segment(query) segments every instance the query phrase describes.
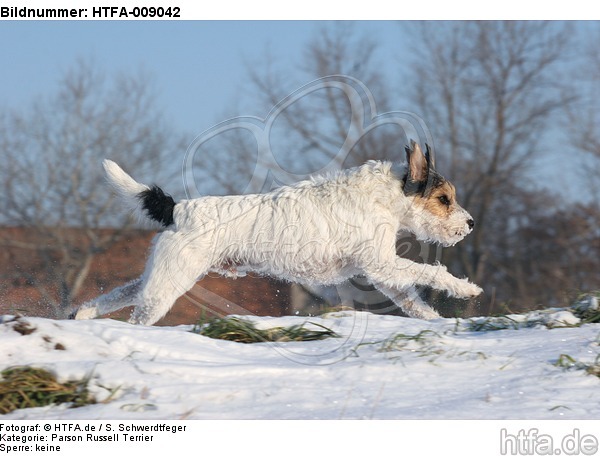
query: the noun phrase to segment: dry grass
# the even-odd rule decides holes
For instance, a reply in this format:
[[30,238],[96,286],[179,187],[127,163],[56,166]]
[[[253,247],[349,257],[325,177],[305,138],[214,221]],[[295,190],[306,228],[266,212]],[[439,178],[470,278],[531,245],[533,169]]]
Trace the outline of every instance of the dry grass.
[[[600,323],[600,307],[598,303],[600,296],[600,291],[580,295],[574,303],[569,307],[537,310],[518,315],[509,315],[482,317],[475,317],[468,320],[466,324],[466,331],[484,332],[509,329],[516,330],[540,326],[544,326],[550,329],[561,328],[578,327],[585,324],[594,323]],[[551,318],[553,314],[559,311],[570,312],[576,318],[563,321]]]
[[256,328],[255,324],[252,321],[235,317],[216,318],[205,325],[197,325],[192,332],[194,332],[207,337],[244,343],[277,342],[302,341],[312,341],[339,336],[334,331],[324,326],[311,322],[307,322],[319,329],[307,328],[307,323],[288,327],[277,327],[265,329]]
[[563,368],[565,370],[583,370],[590,375],[596,376],[600,378],[600,354],[593,363],[585,363],[576,360],[569,355],[565,354],[561,354],[558,359],[554,364],[555,366]]
[[595,291],[587,294],[582,294],[571,307],[573,310],[574,314],[582,320],[582,324],[587,323],[600,323],[600,307],[598,303],[600,296],[600,291]]
[[0,414],[6,414],[18,409],[70,403],[72,408],[95,403],[94,399],[87,390],[88,378],[81,380],[62,383],[58,382],[54,374],[44,369],[25,366],[6,368],[1,372],[0,389]]

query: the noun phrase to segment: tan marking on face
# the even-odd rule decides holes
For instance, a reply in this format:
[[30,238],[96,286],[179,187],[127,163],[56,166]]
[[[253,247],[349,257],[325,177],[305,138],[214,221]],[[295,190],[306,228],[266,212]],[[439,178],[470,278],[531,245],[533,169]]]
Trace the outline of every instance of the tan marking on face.
[[[445,181],[440,185],[433,189],[427,197],[416,197],[415,202],[420,205],[426,210],[438,218],[447,218],[452,213],[456,206],[456,191],[454,186],[449,182]],[[446,198],[449,203],[449,205],[444,204],[443,199]]]

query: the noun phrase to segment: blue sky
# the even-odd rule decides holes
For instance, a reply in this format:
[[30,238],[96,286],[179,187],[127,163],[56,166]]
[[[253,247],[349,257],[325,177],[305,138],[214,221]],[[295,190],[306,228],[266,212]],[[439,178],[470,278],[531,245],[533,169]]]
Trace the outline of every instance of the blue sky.
[[[116,72],[134,72],[142,68],[152,77],[159,107],[163,108],[166,119],[178,130],[189,133],[190,139],[223,120],[244,94],[243,90],[248,78],[246,62],[260,62],[267,48],[280,65],[296,66],[306,45],[325,21],[276,21],[19,21],[0,21],[0,59],[2,66],[0,73],[0,108],[27,106],[36,96],[55,92],[60,76],[80,58],[92,59],[99,68],[109,74]],[[410,59],[409,46],[396,21],[368,21],[356,23],[358,34],[371,35],[381,44],[380,53],[384,71],[390,78],[390,86],[397,89],[401,79],[396,73]],[[563,185],[573,185],[557,156],[544,158],[548,179],[563,181]],[[395,92],[390,105],[393,110],[411,110]],[[240,114],[262,117],[267,114],[241,104],[247,111]]]
[[[0,27],[0,60],[3,64],[0,74],[0,107],[16,107],[30,102],[34,96],[54,90],[62,73],[72,65],[77,58],[92,58],[99,68],[108,73],[121,71],[134,72],[142,68],[153,77],[159,105],[165,109],[165,115],[176,127],[188,132],[198,134],[222,119],[223,112],[231,107],[248,77],[244,62],[259,62],[267,47],[280,64],[296,65],[306,43],[323,23],[318,21],[203,21],[161,22],[127,21],[5,22]],[[394,46],[396,51],[402,50],[398,25],[394,22],[360,23],[359,29],[367,33],[375,33],[385,46]],[[267,113],[247,112],[243,114],[262,116]]]

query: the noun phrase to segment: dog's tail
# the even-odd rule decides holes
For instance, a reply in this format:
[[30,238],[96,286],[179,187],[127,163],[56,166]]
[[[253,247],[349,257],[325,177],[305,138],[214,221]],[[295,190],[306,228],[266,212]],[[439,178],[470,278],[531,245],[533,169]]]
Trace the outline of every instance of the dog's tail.
[[108,160],[104,160],[103,165],[108,181],[121,197],[130,207],[139,218],[143,220],[147,218],[162,225],[164,228],[174,224],[173,213],[176,203],[170,195],[164,193],[162,189],[155,185],[151,187],[137,182],[120,168],[115,162]]

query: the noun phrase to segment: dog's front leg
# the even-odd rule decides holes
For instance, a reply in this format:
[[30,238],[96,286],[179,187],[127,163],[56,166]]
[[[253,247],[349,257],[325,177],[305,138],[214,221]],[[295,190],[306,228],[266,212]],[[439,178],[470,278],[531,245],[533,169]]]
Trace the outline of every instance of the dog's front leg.
[[409,287],[405,289],[395,289],[386,286],[381,283],[374,283],[373,285],[382,293],[395,303],[406,315],[410,317],[424,319],[428,320],[433,319],[440,318],[440,315],[430,306],[423,301],[419,295],[415,287]]
[[450,296],[459,298],[468,299],[478,296],[483,292],[482,288],[465,278],[458,278],[449,273],[444,265],[439,264],[435,265],[427,265],[437,271],[433,277],[433,281],[428,285],[436,289],[446,290]]
[[471,298],[479,295],[483,291],[480,287],[470,282],[466,279],[460,279],[454,276],[447,271],[446,267],[440,264],[436,265],[421,264],[402,258],[394,257],[385,262],[380,262],[368,265],[365,269],[365,273],[374,284],[378,283],[380,286],[400,291],[416,285],[428,286],[437,289],[447,291],[449,295],[461,298]]

